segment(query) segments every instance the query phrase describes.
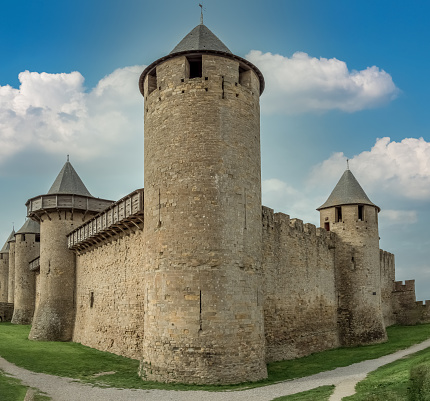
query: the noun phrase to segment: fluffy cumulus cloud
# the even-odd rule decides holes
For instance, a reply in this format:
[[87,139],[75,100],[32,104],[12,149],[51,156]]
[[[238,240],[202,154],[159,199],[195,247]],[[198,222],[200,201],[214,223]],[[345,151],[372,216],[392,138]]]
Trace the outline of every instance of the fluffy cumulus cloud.
[[399,91],[389,74],[375,66],[370,67],[360,71],[350,71],[345,62],[336,59],[316,58],[302,52],[297,52],[290,58],[280,55],[253,50],[245,57],[260,68],[265,77],[267,89],[262,100],[262,110],[271,113],[282,113],[323,112],[331,110],[341,110],[347,112],[352,112],[375,107],[388,102],[396,97]]
[[16,89],[9,86],[0,86],[0,163],[3,163],[19,153],[28,151],[52,154],[73,154],[75,158],[88,159],[102,155],[109,156],[118,146],[126,141],[133,142],[133,138],[142,134],[142,99],[137,88],[138,77],[144,66],[134,66],[117,70],[100,81],[94,89],[87,91],[84,85],[84,78],[79,72],[52,74],[25,71],[19,74],[20,87]]
[[[391,141],[389,137],[378,139],[370,151],[365,151],[353,157],[350,162],[351,169],[362,185],[368,191],[378,192],[399,198],[420,201],[430,201],[430,143],[421,138],[406,138],[399,142]],[[311,178],[311,183],[316,184],[339,177],[345,168],[346,157],[341,153],[336,153],[315,168]]]

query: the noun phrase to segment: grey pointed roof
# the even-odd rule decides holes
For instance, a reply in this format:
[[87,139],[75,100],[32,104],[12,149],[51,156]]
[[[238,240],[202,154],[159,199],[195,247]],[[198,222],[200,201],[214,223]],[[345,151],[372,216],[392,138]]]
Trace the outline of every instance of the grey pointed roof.
[[67,161],[58,175],[53,184],[47,194],[71,194],[92,197],[92,196],[89,192],[69,161]]
[[324,204],[320,206],[317,210],[319,210],[331,207],[350,204],[361,204],[373,206],[377,208],[380,212],[380,208],[372,202],[370,200],[358,182],[355,177],[348,168],[343,174],[327,200]]
[[39,234],[40,232],[40,224],[37,222],[27,218],[24,224],[15,234]]
[[196,51],[207,50],[218,51],[226,53],[233,54],[231,52],[212,31],[203,24],[200,24],[190,31],[179,43],[170,53],[171,54],[187,51]]
[[9,253],[10,246],[9,243],[10,242],[15,240],[15,232],[13,229],[12,231],[4,245],[0,251],[0,253]]

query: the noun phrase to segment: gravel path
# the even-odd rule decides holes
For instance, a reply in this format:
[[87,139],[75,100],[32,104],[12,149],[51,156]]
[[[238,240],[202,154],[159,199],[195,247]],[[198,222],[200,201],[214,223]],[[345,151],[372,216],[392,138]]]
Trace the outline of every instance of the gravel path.
[[306,377],[258,388],[240,391],[218,392],[192,391],[142,390],[137,390],[95,387],[77,382],[72,379],[32,372],[18,367],[0,357],[0,369],[21,380],[24,385],[36,388],[52,397],[52,401],[140,401],[144,400],[157,401],[219,401],[223,400],[234,401],[270,401],[277,397],[293,394],[308,390],[325,385],[336,385],[336,389],[329,401],[337,401],[346,396],[354,394],[354,388],[356,383],[365,378],[368,373],[382,366],[405,356],[430,347],[430,339],[411,347],[383,357],[354,364],[347,367],[340,368]]

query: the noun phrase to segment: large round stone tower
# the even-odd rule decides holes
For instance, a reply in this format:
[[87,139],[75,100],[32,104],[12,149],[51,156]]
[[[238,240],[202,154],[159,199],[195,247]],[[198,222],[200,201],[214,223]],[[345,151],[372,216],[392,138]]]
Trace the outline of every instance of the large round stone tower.
[[14,301],[14,297],[15,275],[15,232],[14,229],[8,240],[9,248],[9,264],[8,287],[8,303],[13,303]]
[[95,198],[91,195],[69,161],[67,161],[47,194],[32,198],[26,204],[29,217],[40,223],[41,242],[40,247],[40,300],[36,309],[29,338],[34,340],[71,341],[74,324],[75,312],[75,253],[67,248],[67,234],[87,220],[110,205],[111,201]]
[[28,218],[23,226],[15,233],[15,279],[14,302],[14,311],[12,319],[12,324],[31,324],[34,314],[36,290],[35,273],[29,269],[29,263],[39,256],[40,248],[40,224]]
[[9,270],[9,255],[10,245],[9,241],[13,239],[15,235],[15,231],[13,230],[4,245],[0,251],[0,302],[8,303],[8,292]]
[[144,202],[145,224],[145,331],[141,374],[145,379],[168,382],[173,381],[193,383],[230,383],[259,380],[266,377],[263,313],[263,295],[261,291],[261,245],[262,241],[259,106],[259,97],[264,88],[264,80],[260,71],[249,62],[235,55],[204,25],[200,23],[169,54],[148,66],[140,77],[139,87],[145,99],[145,128],[144,151],[145,195]]
[[387,340],[381,305],[381,291],[378,216],[380,208],[370,201],[351,171],[347,168],[326,202],[319,209],[321,226],[337,234],[335,254],[336,284],[338,296],[338,318],[340,341],[342,345],[349,346],[381,342]]

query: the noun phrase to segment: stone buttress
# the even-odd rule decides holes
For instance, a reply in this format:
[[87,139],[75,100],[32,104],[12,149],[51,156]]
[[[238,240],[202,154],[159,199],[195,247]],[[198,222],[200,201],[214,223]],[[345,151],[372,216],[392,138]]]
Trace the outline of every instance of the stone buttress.
[[111,204],[111,201],[95,198],[90,194],[71,164],[67,161],[47,194],[29,199],[26,204],[29,217],[40,222],[41,241],[40,246],[40,300],[36,309],[29,338],[33,340],[69,341],[72,337],[75,315],[75,255],[73,251],[68,249],[67,234],[75,228]]
[[325,203],[319,207],[321,227],[337,234],[335,253],[335,264],[336,286],[338,301],[338,320],[339,336],[341,345],[351,346],[381,342],[387,340],[381,304],[381,284],[378,221],[379,207],[371,202],[350,170],[347,169]]
[[40,224],[28,218],[23,226],[15,233],[15,268],[14,311],[12,319],[12,324],[31,324],[34,315],[36,286],[35,279],[35,273],[29,269],[29,263],[39,256],[40,248]]
[[260,380],[266,377],[264,328],[263,323],[263,295],[261,291],[261,257],[262,249],[259,104],[259,97],[264,88],[264,80],[259,70],[249,62],[235,55],[202,23],[192,30],[170,54],[151,64],[141,75],[139,86],[145,101],[144,169],[145,173],[144,225],[145,247],[145,332],[140,373],[144,379],[168,382],[207,383],[231,383]]

